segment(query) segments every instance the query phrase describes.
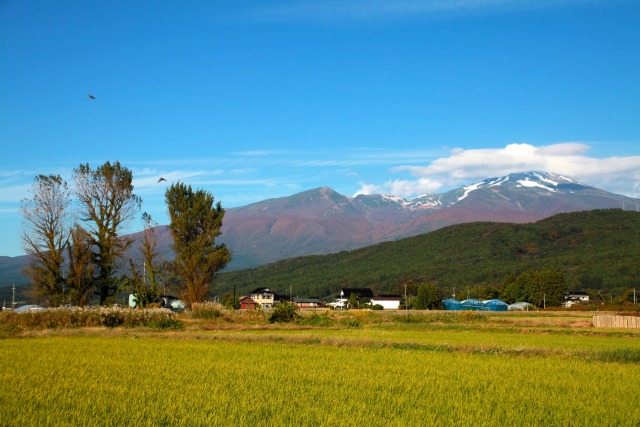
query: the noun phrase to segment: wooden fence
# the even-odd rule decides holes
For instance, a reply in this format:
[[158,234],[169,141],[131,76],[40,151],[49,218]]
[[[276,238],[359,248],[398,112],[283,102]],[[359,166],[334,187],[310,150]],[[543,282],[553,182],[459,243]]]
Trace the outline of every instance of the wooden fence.
[[640,329],[640,317],[636,316],[608,315],[593,315],[593,326],[597,328],[615,328],[636,329]]

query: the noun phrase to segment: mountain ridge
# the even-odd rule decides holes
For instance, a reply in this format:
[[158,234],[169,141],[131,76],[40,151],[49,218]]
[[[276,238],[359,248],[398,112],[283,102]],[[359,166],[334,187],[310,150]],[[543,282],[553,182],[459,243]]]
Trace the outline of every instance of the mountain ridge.
[[[233,259],[226,271],[255,267],[293,257],[324,254],[360,248],[378,243],[424,234],[454,224],[482,221],[520,223],[533,222],[559,213],[599,209],[638,206],[640,200],[607,192],[578,182],[563,175],[538,171],[531,171],[490,178],[438,194],[427,194],[408,199],[381,194],[345,196],[328,187],[320,187],[283,197],[264,200],[244,206],[226,209],[219,242],[227,245],[233,252]],[[0,287],[19,282],[21,269],[26,265],[28,256],[16,257],[4,257],[0,261]],[[167,225],[157,227],[160,257],[164,259],[172,259],[171,240]],[[134,248],[129,255],[135,258],[138,251]],[[140,232],[131,235],[139,238]]]
[[[427,233],[452,224],[479,221],[514,222],[519,223],[536,221],[558,213],[621,207],[625,201],[638,204],[638,200],[600,190],[559,174],[532,171],[491,178],[439,194],[424,195],[409,199],[385,195],[368,195],[344,196],[327,187],[320,187],[287,197],[262,201],[245,207],[228,209],[223,227],[221,240],[242,257],[250,253],[263,264],[294,256],[321,254],[353,249],[377,243]],[[254,267],[261,264],[245,263],[243,259],[236,259],[232,269]],[[276,245],[276,251],[272,249],[261,253],[258,246],[287,241]],[[252,232],[251,239],[241,239],[248,230]],[[305,241],[304,247],[295,245]],[[277,218],[270,214],[277,211]],[[246,246],[248,240],[253,247]],[[253,215],[259,211],[260,217]]]

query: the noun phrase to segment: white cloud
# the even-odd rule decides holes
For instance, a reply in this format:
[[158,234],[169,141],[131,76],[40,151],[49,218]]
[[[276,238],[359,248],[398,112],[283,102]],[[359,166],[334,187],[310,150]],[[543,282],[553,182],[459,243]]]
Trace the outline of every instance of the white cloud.
[[406,195],[419,195],[430,194],[435,192],[443,186],[440,182],[432,180],[428,178],[421,178],[416,180],[390,180],[380,185],[374,184],[368,184],[361,182],[360,187],[354,195],[364,194]]
[[9,203],[14,202],[18,204],[23,199],[29,196],[29,191],[31,188],[31,183],[23,183],[11,185],[6,184],[0,182],[0,187],[3,191],[0,191],[0,203]]
[[384,185],[369,184],[362,182],[360,182],[360,189],[353,195],[364,194],[366,195],[371,194],[386,194],[384,190]]
[[412,180],[392,180],[381,184],[361,183],[357,194],[370,194],[374,191],[404,197],[412,197],[423,193],[428,189],[430,193],[448,189],[454,186],[465,185],[477,180],[505,175],[510,173],[537,170],[559,173],[576,179],[586,184],[617,193],[635,197],[640,196],[640,156],[614,157],[601,159],[587,156],[589,144],[574,142],[568,142],[539,147],[524,143],[510,144],[503,148],[473,149],[453,149],[448,157],[435,159],[425,166],[417,165],[406,165],[393,168],[392,172],[398,173],[407,172],[416,178]]

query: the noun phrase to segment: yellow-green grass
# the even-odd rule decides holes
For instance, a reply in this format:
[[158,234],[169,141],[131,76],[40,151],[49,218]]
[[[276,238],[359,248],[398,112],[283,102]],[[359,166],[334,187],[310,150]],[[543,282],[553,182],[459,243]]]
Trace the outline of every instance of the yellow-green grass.
[[[592,314],[543,312],[535,313],[491,313],[475,320],[455,319],[451,322],[431,321],[430,318],[441,319],[443,312],[383,313],[366,311],[348,313],[335,312],[327,314],[335,320],[334,327],[271,327],[254,330],[252,334],[247,334],[246,330],[229,328],[223,323],[202,323],[193,327],[210,331],[216,338],[231,340],[254,339],[261,336],[273,341],[280,339],[293,339],[304,342],[321,342],[338,343],[342,341],[345,345],[392,344],[412,344],[432,347],[436,346],[462,350],[466,349],[493,348],[508,350],[521,350],[526,352],[570,354],[624,348],[640,352],[640,330],[625,329],[596,329],[591,326]],[[361,324],[357,327],[343,327],[339,319],[357,319]],[[400,321],[408,316],[411,322]],[[307,317],[314,314],[304,313]]]
[[432,351],[411,347],[403,348],[367,345],[369,337],[354,336],[351,331],[331,331],[364,345],[344,346],[321,341],[265,340],[265,335],[289,334],[283,331],[244,331],[234,340],[219,339],[221,332],[186,331],[171,333],[128,331],[62,334],[32,338],[8,338],[0,341],[0,363],[2,367],[0,394],[0,425],[88,425],[182,425],[186,426],[213,425],[552,425],[638,425],[640,421],[640,387],[640,363],[605,363],[595,359],[553,354],[518,356],[495,353]]
[[[265,336],[274,341],[274,337],[300,337],[307,341],[347,341],[351,342],[412,344],[428,346],[440,346],[453,349],[476,348],[495,348],[509,350],[536,350],[540,352],[571,353],[606,350],[614,348],[628,348],[640,351],[640,336],[635,335],[587,333],[583,330],[568,334],[564,333],[525,331],[479,330],[471,328],[459,330],[442,330],[425,327],[411,329],[363,327],[351,329],[273,330],[254,331],[250,336]],[[214,332],[221,339],[241,339],[249,336],[245,331],[224,330]]]

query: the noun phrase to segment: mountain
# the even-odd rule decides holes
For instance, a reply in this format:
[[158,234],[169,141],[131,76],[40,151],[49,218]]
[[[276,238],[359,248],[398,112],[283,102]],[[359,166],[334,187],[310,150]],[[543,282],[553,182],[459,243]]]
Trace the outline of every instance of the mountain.
[[25,282],[25,279],[21,272],[28,264],[29,258],[28,256],[11,257],[4,256],[0,256],[0,279],[2,284],[0,286],[5,285],[9,286],[14,283],[17,284],[21,284]]
[[410,199],[378,195],[361,195],[350,197],[339,194],[327,187],[306,191],[292,196],[267,200],[239,208],[227,209],[221,239],[233,250],[234,258],[229,269],[254,267],[290,257],[338,252],[417,235],[433,231],[449,225],[479,221],[522,223],[536,221],[558,213],[622,207],[637,209],[638,200],[606,192],[560,175],[542,172],[529,172],[488,179],[440,194],[426,195]]
[[[449,225],[480,221],[522,223],[533,222],[559,213],[611,208],[637,209],[640,200],[613,194],[556,174],[535,171],[491,178],[440,194],[425,195],[410,199],[379,195],[360,195],[353,197],[342,195],[327,187],[305,191],[291,196],[266,200],[242,207],[226,209],[220,241],[225,243],[233,252],[233,259],[227,270],[250,268],[294,257],[323,254],[356,249],[386,241],[391,241],[431,232]],[[20,282],[15,278],[16,264],[26,265],[26,257],[5,258],[0,260],[0,287]],[[171,259],[171,238],[166,226],[159,226],[157,231],[161,256],[165,259]],[[134,237],[139,238],[141,233],[135,233]]]

